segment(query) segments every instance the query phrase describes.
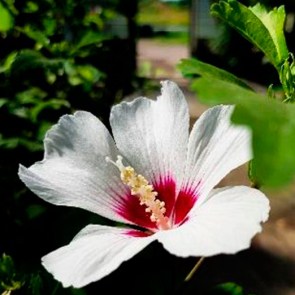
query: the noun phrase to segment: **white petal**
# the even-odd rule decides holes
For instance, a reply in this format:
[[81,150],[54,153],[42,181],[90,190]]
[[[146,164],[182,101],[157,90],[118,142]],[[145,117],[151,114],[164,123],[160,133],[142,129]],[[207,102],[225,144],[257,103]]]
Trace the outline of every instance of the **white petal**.
[[216,106],[208,110],[198,119],[193,128],[189,140],[187,161],[186,165],[185,180],[183,187],[194,187],[197,191],[198,196],[200,198],[196,204],[201,204],[213,187],[219,183],[230,171],[248,161],[252,158],[251,139],[251,133],[246,127],[234,125],[229,121],[233,110],[233,106]]
[[73,240],[70,244],[52,252],[42,258],[42,263],[47,270],[59,281],[66,287],[72,286],[79,288],[98,280],[106,276],[119,267],[121,263],[131,258],[139,252],[155,239],[153,236],[139,237],[128,234],[129,231],[138,231],[106,226],[94,225],[89,225],[82,230]]
[[162,231],[158,233],[158,239],[169,252],[178,256],[184,257],[193,256],[210,256],[223,253],[228,254],[232,254],[249,247],[252,239],[254,235],[261,231],[261,222],[267,221],[269,210],[269,201],[261,191],[243,186],[219,189],[213,190],[206,201],[194,213],[184,224],[175,229],[168,231]]
[[172,177],[176,182],[182,177],[186,156],[188,139],[189,117],[187,102],[177,85],[170,81],[162,82],[162,95],[155,101],[144,98],[139,98],[130,103],[122,103],[113,107],[110,119],[114,137],[117,145],[123,155],[137,171],[146,177],[149,181],[156,182],[162,177]]
[[106,128],[96,117],[89,113],[79,111],[72,115],[63,116],[58,123],[47,134],[44,141],[45,145],[45,153],[43,161],[36,163],[28,169],[20,165],[19,175],[23,182],[35,193],[43,199],[53,204],[77,207],[83,208],[96,213],[105,217],[120,221],[125,221],[115,211],[116,204],[118,206],[120,195],[128,194],[120,179],[118,169],[113,165],[106,162],[105,157],[108,156],[115,158],[118,153],[112,138]]

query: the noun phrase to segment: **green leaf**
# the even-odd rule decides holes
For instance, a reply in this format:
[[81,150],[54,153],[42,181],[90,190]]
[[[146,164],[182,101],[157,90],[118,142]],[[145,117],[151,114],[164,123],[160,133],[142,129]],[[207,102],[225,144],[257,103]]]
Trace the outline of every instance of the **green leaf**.
[[0,98],[0,108],[3,107],[3,106],[8,104],[9,102],[9,100],[5,98]]
[[11,275],[13,274],[14,270],[14,263],[11,257],[11,256],[5,254],[4,253],[0,259],[0,277],[8,274]]
[[55,99],[50,99],[50,100],[36,104],[33,108],[30,109],[30,119],[34,122],[36,123],[38,118],[39,113],[45,109],[53,109],[57,110],[63,107],[69,108],[70,106],[69,102],[65,100]]
[[27,149],[32,152],[41,151],[44,149],[43,145],[40,141],[40,143],[30,140],[26,140],[28,139],[18,137],[4,138],[3,138],[0,133],[0,147],[4,149],[14,149],[21,146],[21,147],[25,147]]
[[248,8],[235,0],[222,0],[218,3],[214,3],[211,7],[211,14],[221,19],[238,31],[242,35],[260,49],[266,56],[269,60],[276,68],[279,72],[281,64],[288,58],[288,51],[283,32],[283,26],[285,18],[285,14],[284,7],[274,8],[271,12],[267,12],[265,8],[259,4],[251,8]]
[[24,7],[24,12],[27,13],[33,13],[38,11],[39,9],[39,7],[37,3],[32,1],[28,1],[26,4],[25,9]]
[[13,260],[10,255],[3,254],[1,258],[0,259],[0,291],[4,289],[4,290],[11,291],[20,289],[24,283],[23,279],[20,279],[19,275],[16,274],[15,266]]
[[85,290],[81,289],[70,288],[70,294],[75,295],[87,295]]
[[5,8],[1,2],[0,3],[0,32],[6,32],[12,28],[14,20],[12,16],[8,10],[8,9]]
[[295,173],[295,158],[294,154],[295,146],[295,106],[272,100],[233,84],[215,79],[200,78],[193,83],[192,88],[196,91],[200,101],[215,104],[235,104],[236,107],[232,117],[232,121],[237,124],[247,125],[251,128],[253,136],[253,145],[254,159],[252,165],[252,173],[256,182],[261,185],[272,187],[277,187],[288,184],[293,180]]
[[46,97],[47,93],[42,90],[42,89],[36,87],[32,87],[24,91],[20,92],[16,94],[16,99],[23,107],[23,104],[37,104],[40,102]]
[[284,34],[284,32],[285,16],[286,18],[284,6],[282,6],[275,8],[271,11],[267,12],[264,6],[257,2],[256,6],[250,7],[250,9],[262,22],[267,29],[272,39],[277,51],[278,57],[278,61],[280,61],[280,65],[288,56],[288,51]]
[[76,66],[76,69],[80,76],[86,81],[93,83],[97,82],[100,78],[104,76],[102,72],[101,72],[96,68],[90,65],[80,65]]
[[245,295],[245,294],[242,287],[234,283],[230,282],[226,283],[224,283],[219,285],[214,288],[214,290],[213,294],[220,295]]
[[221,285],[217,288],[220,290],[222,290],[228,294],[233,295],[242,295],[244,294],[243,289],[241,286],[237,285],[234,283],[225,283]]
[[30,205],[26,208],[26,212],[29,219],[33,219],[38,217],[42,215],[46,210],[46,208],[44,206],[36,204],[32,204]]
[[214,78],[229,82],[251,90],[251,87],[248,85],[243,81],[234,75],[222,69],[220,69],[214,66],[200,61],[194,58],[189,58],[191,59],[182,59],[178,66],[184,76],[190,76],[199,75],[208,78]]
[[[28,294],[35,295],[41,295],[42,293],[42,288],[43,284],[41,276],[37,273],[38,274],[32,274],[29,281],[28,288],[28,290],[31,292]],[[52,293],[51,295],[53,295]]]
[[79,85],[84,83],[88,83],[92,84],[95,83],[104,77],[104,73],[103,73],[96,68],[91,65],[77,65],[71,61],[67,61],[65,64],[65,71],[68,76],[69,83],[73,86]]
[[43,46],[48,46],[50,43],[50,41],[44,33],[31,27],[30,25],[27,25],[23,28],[18,28],[18,30],[25,34],[28,37],[35,41],[39,44]]
[[15,59],[17,55],[17,52],[11,52],[5,59],[3,63],[0,66],[0,73],[4,73],[8,71],[9,69],[10,71],[11,66]]
[[79,49],[83,47],[95,44],[97,44],[104,40],[105,38],[102,33],[91,31],[87,30],[82,36],[75,47],[77,48],[75,49]]
[[284,102],[294,102],[295,98],[295,84],[294,61],[294,57],[291,53],[290,56],[290,61],[286,60],[283,64],[281,68],[280,75],[280,80],[284,91],[285,97]]
[[11,66],[12,75],[17,75],[32,69],[39,68],[53,69],[57,69],[63,67],[64,60],[62,59],[49,59],[43,56],[40,52],[32,50],[22,50],[17,56],[14,60]]
[[46,36],[52,36],[54,34],[57,27],[57,20],[53,18],[46,18],[42,20],[44,29],[45,31]]

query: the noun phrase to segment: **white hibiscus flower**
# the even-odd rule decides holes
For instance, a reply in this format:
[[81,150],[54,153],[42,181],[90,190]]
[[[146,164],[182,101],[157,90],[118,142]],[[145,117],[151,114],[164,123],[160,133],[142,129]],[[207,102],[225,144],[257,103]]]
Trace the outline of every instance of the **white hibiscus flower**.
[[258,190],[244,186],[229,187],[214,189],[221,179],[232,170],[251,159],[251,133],[244,127],[232,125],[229,120],[234,106],[217,106],[209,109],[198,119],[189,136],[189,115],[186,100],[177,85],[170,81],[164,81],[162,85],[162,92],[156,101],[140,97],[131,102],[122,102],[112,108],[110,119],[114,140],[104,125],[93,114],[83,111],[78,111],[73,115],[66,115],[47,133],[44,141],[45,149],[44,159],[28,168],[20,166],[19,175],[23,182],[41,198],[56,205],[79,207],[96,213],[117,222],[126,223],[126,228],[101,225],[88,225],[78,233],[71,243],[52,252],[42,258],[43,266],[65,286],[82,287],[109,274],[152,242],[158,240],[166,250],[175,255],[183,257],[194,256],[210,256],[222,253],[235,253],[249,247],[253,236],[261,230],[261,222],[267,221],[269,210],[269,200]]

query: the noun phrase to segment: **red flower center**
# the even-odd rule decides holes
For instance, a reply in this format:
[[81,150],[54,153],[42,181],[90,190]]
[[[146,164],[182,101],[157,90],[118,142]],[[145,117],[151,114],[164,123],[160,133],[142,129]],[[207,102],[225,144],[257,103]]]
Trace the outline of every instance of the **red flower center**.
[[[170,219],[171,227],[178,226],[187,220],[188,214],[198,198],[197,194],[193,188],[189,189],[190,188],[181,189],[176,197],[176,185],[174,180],[170,177],[166,177],[158,182],[152,184],[153,188],[157,193],[157,199],[165,203],[165,216]],[[132,195],[130,190],[130,193],[122,198],[122,202],[116,210],[119,215],[138,226],[153,231],[159,230],[157,224],[151,220],[151,216],[149,212],[146,211],[146,207],[141,205],[138,199]]]

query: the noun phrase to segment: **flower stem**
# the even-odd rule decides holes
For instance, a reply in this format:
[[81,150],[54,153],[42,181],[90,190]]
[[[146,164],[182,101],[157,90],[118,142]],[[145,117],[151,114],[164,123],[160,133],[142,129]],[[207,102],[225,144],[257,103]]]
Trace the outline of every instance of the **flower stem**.
[[194,274],[200,266],[204,260],[205,258],[206,257],[201,257],[197,262],[189,273],[185,278],[184,281],[187,282],[191,279]]

